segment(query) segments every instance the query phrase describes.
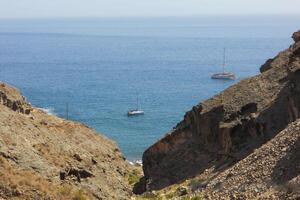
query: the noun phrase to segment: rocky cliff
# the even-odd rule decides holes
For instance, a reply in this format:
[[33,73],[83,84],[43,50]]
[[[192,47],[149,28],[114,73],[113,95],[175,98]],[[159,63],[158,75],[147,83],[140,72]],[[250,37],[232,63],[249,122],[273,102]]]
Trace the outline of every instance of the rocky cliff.
[[160,199],[186,199],[227,200],[255,199],[268,200],[286,200],[284,199],[296,200],[300,199],[300,156],[299,152],[300,148],[300,118],[294,122],[290,123],[286,128],[269,141],[253,151],[250,155],[232,165],[221,165],[215,164],[196,175],[196,176],[181,183],[169,186],[159,191],[151,192],[147,192],[142,196],[151,196]]
[[267,61],[261,68],[261,74],[241,81],[237,84],[230,87],[221,93],[193,107],[193,109],[185,114],[184,118],[173,130],[160,140],[146,150],[143,155],[143,164],[144,176],[135,187],[134,192],[139,193],[147,191],[160,189],[175,183],[179,183],[187,179],[203,173],[207,169],[214,167],[216,171],[222,172],[224,166],[229,167],[233,165],[247,156],[255,149],[273,138],[289,124],[299,118],[300,106],[300,43],[299,36],[300,32],[296,32],[293,36],[295,43],[286,50],[280,53],[274,58]]
[[130,167],[125,160],[116,144],[88,127],[79,123],[62,119],[48,114],[41,110],[31,106],[17,89],[1,82],[0,87],[0,199],[129,199],[131,193],[130,188],[127,182],[127,177]]

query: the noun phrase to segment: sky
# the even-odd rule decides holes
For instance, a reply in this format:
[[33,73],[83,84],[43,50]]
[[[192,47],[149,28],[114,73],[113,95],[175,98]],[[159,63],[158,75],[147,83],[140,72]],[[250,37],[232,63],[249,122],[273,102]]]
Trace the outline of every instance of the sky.
[[0,0],[0,18],[58,18],[63,17],[67,18],[71,17],[153,17],[176,16],[191,16],[214,15],[299,15],[300,0]]

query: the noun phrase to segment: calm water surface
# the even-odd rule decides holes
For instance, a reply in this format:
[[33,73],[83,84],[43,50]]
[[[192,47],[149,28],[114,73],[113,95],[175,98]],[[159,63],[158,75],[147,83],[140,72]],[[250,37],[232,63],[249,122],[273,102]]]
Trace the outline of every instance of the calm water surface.
[[[44,108],[57,115],[64,117],[66,104],[69,103],[69,114],[71,119],[85,123],[118,142],[126,157],[131,160],[140,159],[143,151],[150,145],[160,138],[180,121],[186,111],[199,102],[214,95],[225,88],[244,78],[257,74],[260,66],[267,59],[274,56],[280,51],[288,47],[292,42],[291,33],[300,27],[300,17],[210,17],[188,18],[100,19],[45,20],[0,20],[0,79],[19,87],[33,105]],[[210,75],[215,72],[221,70],[222,58],[222,51],[225,46],[227,50],[227,58],[228,70],[236,72],[239,80],[233,81],[219,81],[210,79]],[[135,107],[136,97],[138,91],[145,115],[137,117],[128,118],[125,113],[130,109]]]

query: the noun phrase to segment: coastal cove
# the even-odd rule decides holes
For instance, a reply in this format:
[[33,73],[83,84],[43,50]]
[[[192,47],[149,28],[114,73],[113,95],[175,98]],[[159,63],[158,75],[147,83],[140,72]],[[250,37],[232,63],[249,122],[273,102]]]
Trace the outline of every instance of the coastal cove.
[[[108,19],[38,20],[0,20],[0,41],[0,80],[18,87],[33,105],[39,107],[47,109],[54,114],[62,117],[66,117],[66,103],[69,107],[69,118],[86,124],[116,141],[128,160],[141,159],[143,151],[176,125],[183,117],[185,112],[199,102],[212,96],[242,79],[259,73],[259,66],[269,58],[275,56],[279,51],[288,47],[293,42],[289,34],[299,28],[298,20],[294,17],[281,18],[276,25],[268,25],[270,18],[242,18],[238,20],[233,18],[224,18],[224,20],[194,18],[162,19]],[[227,50],[227,59],[228,69],[235,72],[239,78],[235,81],[217,81],[209,79],[211,74],[221,69],[222,59],[222,51],[225,46]],[[127,117],[126,112],[135,106],[136,91],[138,92],[145,115],[131,118]]]

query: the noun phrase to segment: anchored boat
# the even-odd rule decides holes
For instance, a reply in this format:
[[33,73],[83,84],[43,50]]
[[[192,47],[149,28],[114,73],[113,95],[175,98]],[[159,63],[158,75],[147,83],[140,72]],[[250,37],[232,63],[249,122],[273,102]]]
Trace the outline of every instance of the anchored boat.
[[136,109],[130,110],[127,112],[127,115],[130,116],[143,115],[144,113],[144,111],[140,108],[139,103],[139,99],[137,94],[137,102]]
[[235,74],[233,73],[227,72],[223,72],[221,73],[217,73],[213,74],[211,78],[214,79],[226,79],[235,80],[236,78]]
[[211,76],[212,79],[220,79],[231,80],[235,80],[236,78],[235,74],[231,72],[226,72],[225,70],[226,62],[225,57],[226,59],[226,50],[224,47],[223,58],[223,65],[222,70],[223,68],[222,72],[216,73]]
[[128,111],[127,115],[130,116],[139,115],[143,115],[144,113],[144,111],[140,110],[131,110],[129,111]]

